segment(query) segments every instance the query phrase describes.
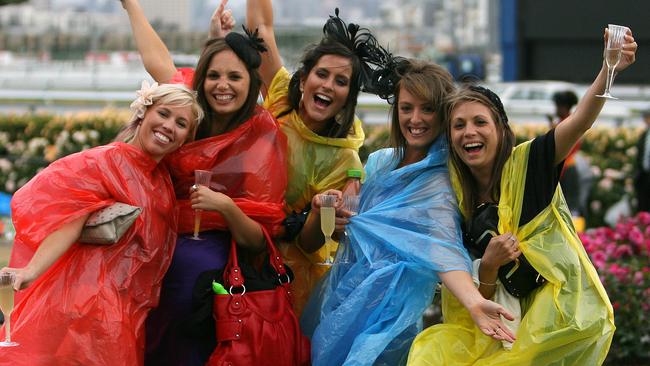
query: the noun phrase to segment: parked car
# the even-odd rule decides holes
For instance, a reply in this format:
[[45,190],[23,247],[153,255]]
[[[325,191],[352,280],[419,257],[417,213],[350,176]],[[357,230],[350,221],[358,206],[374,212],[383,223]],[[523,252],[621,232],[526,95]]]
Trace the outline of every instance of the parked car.
[[[524,81],[522,82],[498,83],[487,85],[499,95],[511,120],[515,122],[548,122],[548,116],[553,116],[555,112],[555,106],[552,99],[554,92],[571,90],[581,99],[589,86],[559,81]],[[614,96],[620,95],[620,100],[608,100],[596,123],[616,124],[633,123],[639,115],[640,111],[650,107],[650,90],[646,87],[625,86],[615,87],[611,90]],[[644,97],[645,93],[649,95]]]

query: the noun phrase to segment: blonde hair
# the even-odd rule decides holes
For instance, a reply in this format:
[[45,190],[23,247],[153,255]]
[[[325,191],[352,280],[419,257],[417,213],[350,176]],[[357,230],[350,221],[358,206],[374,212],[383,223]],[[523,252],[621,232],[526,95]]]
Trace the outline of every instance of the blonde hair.
[[205,115],[197,100],[196,93],[185,86],[181,84],[163,84],[159,85],[156,83],[150,85],[144,81],[141,90],[137,93],[138,97],[131,105],[133,113],[128,123],[118,134],[114,141],[129,142],[133,140],[146,111],[149,107],[157,103],[178,107],[191,106],[192,116],[189,135],[185,142],[189,142],[194,140],[198,126]]

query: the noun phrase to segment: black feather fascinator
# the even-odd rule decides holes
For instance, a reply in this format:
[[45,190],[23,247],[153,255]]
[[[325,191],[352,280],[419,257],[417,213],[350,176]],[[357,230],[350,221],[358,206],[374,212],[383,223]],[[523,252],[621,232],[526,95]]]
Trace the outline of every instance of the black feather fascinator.
[[233,32],[228,33],[225,38],[225,41],[228,45],[247,66],[253,69],[258,68],[261,64],[261,58],[260,53],[268,51],[262,38],[259,37],[258,30],[252,31],[243,26],[244,34]]
[[393,56],[387,49],[383,48],[369,30],[353,23],[346,24],[339,16],[339,9],[335,8],[335,16],[330,16],[323,28],[324,36],[344,45],[354,53],[361,61],[361,69],[359,84],[362,91],[375,94],[392,104],[394,100],[395,89],[402,73],[406,71],[408,63],[405,58]]

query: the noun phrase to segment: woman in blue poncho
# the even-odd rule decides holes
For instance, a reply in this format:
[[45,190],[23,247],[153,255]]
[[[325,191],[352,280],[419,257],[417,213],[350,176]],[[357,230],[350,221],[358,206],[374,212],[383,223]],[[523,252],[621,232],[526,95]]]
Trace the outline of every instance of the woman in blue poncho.
[[[422,313],[431,302],[438,282],[443,281],[469,310],[479,327],[497,339],[513,339],[507,330],[493,334],[488,331],[501,326],[499,315],[510,317],[502,307],[481,297],[473,284],[469,273],[471,263],[461,241],[460,218],[447,170],[447,147],[437,112],[444,97],[454,89],[451,76],[436,64],[394,58],[379,80],[389,92],[379,94],[391,100],[394,93],[391,136],[393,148],[380,150],[371,155],[366,166],[367,179],[362,189],[359,214],[349,220],[342,250],[331,270],[310,299],[301,321],[305,333],[312,338],[312,360],[314,365],[396,365],[405,363],[411,341],[421,328]],[[313,209],[319,210],[320,201],[317,195],[312,202]],[[342,195],[339,191],[330,190],[324,193]],[[339,210],[342,216],[350,216],[345,210]],[[348,221],[338,217],[338,224]],[[311,251],[319,248],[304,248]]]

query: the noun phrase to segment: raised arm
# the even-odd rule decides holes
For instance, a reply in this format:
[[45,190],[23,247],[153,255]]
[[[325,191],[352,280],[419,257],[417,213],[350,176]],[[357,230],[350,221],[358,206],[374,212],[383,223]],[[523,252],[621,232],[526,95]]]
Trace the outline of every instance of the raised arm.
[[176,69],[169,51],[151,25],[148,21],[138,1],[139,0],[121,0],[122,4],[128,15],[137,48],[142,58],[145,69],[152,77],[156,82],[163,83],[170,81],[176,72]]
[[209,34],[208,35],[210,39],[215,38],[223,38],[233,29],[235,24],[235,20],[230,9],[226,9],[225,7],[227,4],[228,0],[221,0],[220,4],[214,12],[211,18],[209,30]]
[[16,272],[16,281],[14,285],[16,290],[26,288],[46,271],[77,241],[80,236],[82,228],[89,215],[85,215],[72,222],[65,224],[59,229],[48,236],[44,239],[27,265],[22,268],[3,268],[2,271],[12,272]]
[[247,8],[246,23],[248,28],[252,30],[258,29],[259,35],[264,41],[267,47],[268,51],[261,54],[262,58],[262,63],[260,67],[260,74],[265,87],[262,88],[264,97],[266,97],[266,92],[278,70],[282,67],[282,62],[276,42],[273,27],[273,10],[271,0],[247,0]]
[[[558,164],[565,159],[573,146],[593,124],[600,112],[605,102],[605,98],[595,97],[604,91],[607,74],[607,67],[604,62],[601,69],[595,80],[577,105],[575,113],[569,116],[556,127],[555,132],[555,163]],[[625,42],[622,47],[621,59],[615,70],[619,72],[625,69],[631,64],[635,62],[635,54],[637,49],[637,45],[629,29],[625,37]],[[607,31],[605,31],[605,45],[607,41]]]

